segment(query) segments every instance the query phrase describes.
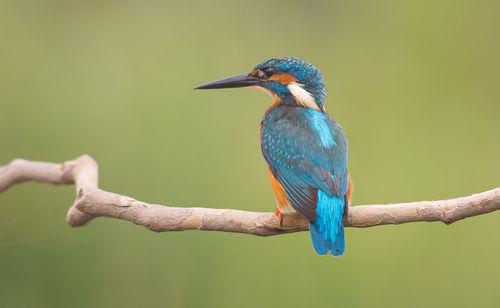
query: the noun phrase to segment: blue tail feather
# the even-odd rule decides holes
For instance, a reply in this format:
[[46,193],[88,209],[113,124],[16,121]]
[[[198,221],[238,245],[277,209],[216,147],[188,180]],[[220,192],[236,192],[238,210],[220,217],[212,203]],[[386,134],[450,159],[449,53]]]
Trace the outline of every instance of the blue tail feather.
[[321,190],[318,190],[317,215],[316,220],[310,223],[310,231],[314,249],[318,254],[323,255],[330,253],[334,256],[338,256],[342,255],[345,249],[344,228],[342,221],[342,216],[344,212],[345,200],[337,196],[329,196]]

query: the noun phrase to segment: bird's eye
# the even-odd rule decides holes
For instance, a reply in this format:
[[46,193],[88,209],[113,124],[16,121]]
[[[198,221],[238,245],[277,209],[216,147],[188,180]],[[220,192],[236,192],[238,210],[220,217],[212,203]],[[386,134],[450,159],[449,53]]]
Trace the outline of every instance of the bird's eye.
[[271,77],[274,73],[275,72],[273,68],[269,67],[270,68],[266,68],[264,71],[266,75],[266,77],[269,77],[267,78]]

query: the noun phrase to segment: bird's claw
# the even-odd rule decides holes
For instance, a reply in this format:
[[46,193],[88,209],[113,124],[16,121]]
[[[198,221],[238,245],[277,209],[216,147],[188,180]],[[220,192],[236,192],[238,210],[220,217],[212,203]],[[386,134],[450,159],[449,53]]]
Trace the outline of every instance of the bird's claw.
[[283,223],[283,215],[279,209],[280,208],[277,208],[274,213],[275,213],[278,218],[280,222],[280,227],[282,227]]

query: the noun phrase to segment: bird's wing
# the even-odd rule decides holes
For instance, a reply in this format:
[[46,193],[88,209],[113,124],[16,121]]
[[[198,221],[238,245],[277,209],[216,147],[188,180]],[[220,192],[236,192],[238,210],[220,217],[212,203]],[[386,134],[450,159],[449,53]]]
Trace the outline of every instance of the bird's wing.
[[261,131],[261,144],[264,157],[271,171],[276,179],[284,188],[294,209],[310,221],[314,221],[316,217],[317,190],[322,190],[330,196],[337,195],[342,198],[347,192],[347,146],[343,132],[337,124],[327,116],[321,119],[323,126],[323,131],[316,129],[308,116],[293,120],[285,118],[269,123],[264,122]]

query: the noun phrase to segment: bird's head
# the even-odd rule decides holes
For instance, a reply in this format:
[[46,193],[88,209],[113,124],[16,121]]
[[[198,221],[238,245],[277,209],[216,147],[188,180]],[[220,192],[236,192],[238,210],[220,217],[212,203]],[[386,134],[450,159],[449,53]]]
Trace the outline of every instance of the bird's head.
[[324,101],[326,93],[322,76],[320,71],[308,62],[297,58],[289,57],[275,58],[263,62],[257,65],[250,73],[233,77],[226,78],[202,85],[194,89],[210,89],[225,88],[250,87],[259,89],[270,94],[277,102],[293,106],[309,108],[320,111],[324,111]]

